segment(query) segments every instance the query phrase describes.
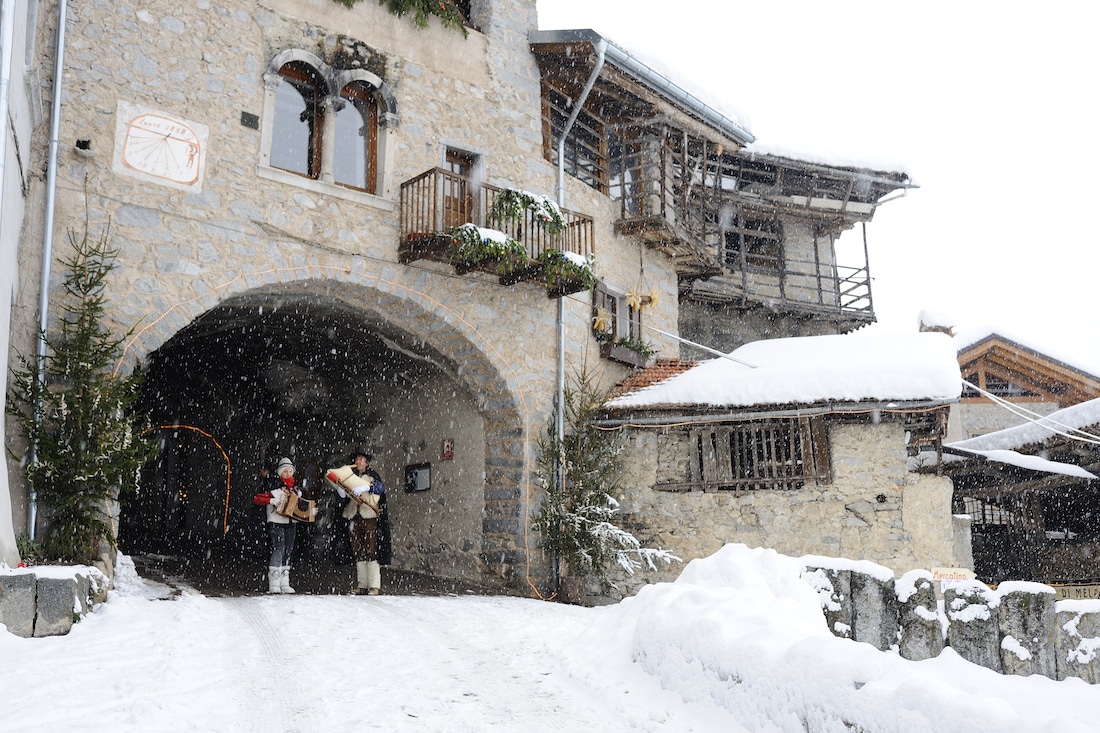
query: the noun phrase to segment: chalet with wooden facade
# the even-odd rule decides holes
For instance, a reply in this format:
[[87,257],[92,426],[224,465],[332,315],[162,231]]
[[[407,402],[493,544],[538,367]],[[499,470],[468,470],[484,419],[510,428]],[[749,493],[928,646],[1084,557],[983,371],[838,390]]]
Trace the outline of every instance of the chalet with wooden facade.
[[[842,232],[870,221],[883,199],[911,186],[906,173],[821,165],[755,151],[752,134],[702,101],[668,81],[643,62],[591,30],[533,32],[530,36],[542,79],[543,152],[551,160],[562,149],[566,172],[612,199],[615,230],[667,255],[675,268],[679,306],[678,322],[681,337],[724,352],[758,338],[846,332],[875,321],[867,251],[859,262],[838,262],[834,241]],[[562,142],[561,132],[570,116],[569,100],[586,99],[569,136]],[[708,355],[685,346],[686,356]]]

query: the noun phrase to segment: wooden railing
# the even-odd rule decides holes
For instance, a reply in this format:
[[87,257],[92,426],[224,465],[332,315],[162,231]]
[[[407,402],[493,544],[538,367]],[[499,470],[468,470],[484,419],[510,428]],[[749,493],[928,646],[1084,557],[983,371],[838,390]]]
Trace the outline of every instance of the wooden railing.
[[445,234],[450,228],[469,223],[503,232],[524,245],[531,260],[537,260],[544,251],[553,250],[576,253],[587,258],[595,254],[594,223],[591,217],[563,209],[564,231],[554,235],[549,234],[530,211],[524,211],[518,219],[511,221],[495,221],[489,216],[497,197],[503,189],[487,184],[480,184],[440,168],[433,168],[401,184],[400,200],[401,234],[403,243]]
[[[701,261],[708,258],[723,269],[722,277],[702,288],[714,299],[732,299],[753,302],[782,303],[785,307],[864,321],[874,320],[870,276],[865,260],[857,266],[839,265],[831,241],[818,243],[804,252],[791,249],[791,242],[779,243],[768,261],[762,263],[757,253],[726,253],[726,236],[737,236],[722,224],[754,217],[774,217],[776,212],[751,214],[732,172],[715,162],[719,159],[702,140],[669,138],[664,135],[641,134],[616,146],[612,162],[609,192],[619,209],[618,231],[645,236],[667,249],[679,262],[693,264],[692,253]],[[706,277],[716,274],[698,266],[696,274]],[[691,270],[680,274],[693,280]]]

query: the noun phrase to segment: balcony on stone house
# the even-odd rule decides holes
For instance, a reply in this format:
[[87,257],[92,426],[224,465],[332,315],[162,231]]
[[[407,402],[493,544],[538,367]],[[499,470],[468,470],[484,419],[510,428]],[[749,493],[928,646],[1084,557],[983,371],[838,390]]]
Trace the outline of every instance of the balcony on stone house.
[[[542,284],[550,297],[556,297],[591,288],[594,279],[587,264],[595,255],[594,222],[591,217],[549,205],[561,215],[555,227],[546,215],[546,203],[526,192],[475,182],[467,177],[442,168],[433,168],[403,183],[400,190],[401,241],[398,250],[399,260],[403,265],[421,259],[451,264],[459,274],[477,271],[496,274],[501,285],[507,286],[526,281]],[[479,228],[478,234],[463,247],[463,228],[469,225]],[[515,205],[516,195],[528,201],[534,198],[542,207]],[[485,248],[477,246],[484,239]]]
[[847,254],[848,261],[838,260],[836,240],[840,233],[870,220],[881,198],[897,189],[909,187],[903,174],[830,167],[766,155],[727,151],[719,144],[667,126],[622,128],[609,145],[608,192],[619,207],[616,232],[637,237],[649,246],[665,252],[676,265],[682,297],[834,320],[846,330],[875,321],[866,245]]

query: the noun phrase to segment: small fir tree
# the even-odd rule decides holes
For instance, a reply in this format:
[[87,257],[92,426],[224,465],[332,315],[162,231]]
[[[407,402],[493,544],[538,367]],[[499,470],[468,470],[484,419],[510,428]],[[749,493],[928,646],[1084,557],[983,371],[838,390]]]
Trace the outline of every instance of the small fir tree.
[[73,252],[62,264],[68,270],[63,283],[62,315],[58,335],[45,337],[47,352],[42,362],[20,356],[18,368],[13,370],[7,410],[15,419],[32,452],[25,466],[26,475],[41,502],[48,522],[41,545],[44,558],[65,562],[88,562],[96,557],[99,539],[115,540],[108,504],[136,488],[139,469],[152,455],[153,444],[142,436],[143,422],[134,410],[142,379],[139,369],[128,376],[116,376],[112,371],[128,333],[117,338],[103,325],[106,281],[118,251],[109,247],[109,225],[99,239],[90,237],[86,220],[82,237],[71,230],[67,236]]
[[[615,563],[630,573],[644,567],[657,570],[657,560],[668,564],[679,559],[666,550],[644,547],[632,533],[616,525],[613,521],[619,510],[622,487],[619,482],[623,464],[621,454],[623,444],[618,434],[599,429],[595,421],[604,409],[601,391],[587,372],[582,371],[576,374],[564,394],[564,435],[559,441],[554,417],[539,441],[538,477],[545,490],[540,507],[540,514],[531,524],[541,534],[543,548],[554,555],[564,566],[564,574],[605,576],[609,565]],[[563,486],[557,486],[556,477],[560,464]]]

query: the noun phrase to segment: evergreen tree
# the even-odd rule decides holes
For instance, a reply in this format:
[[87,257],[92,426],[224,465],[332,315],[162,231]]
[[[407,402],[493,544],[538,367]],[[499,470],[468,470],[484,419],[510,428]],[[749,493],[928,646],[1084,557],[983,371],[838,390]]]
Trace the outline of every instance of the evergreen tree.
[[142,420],[133,412],[142,380],[139,369],[124,377],[112,372],[127,334],[117,338],[103,325],[106,280],[119,250],[109,248],[109,226],[98,240],[90,237],[86,221],[82,237],[70,230],[68,237],[73,253],[61,263],[68,271],[63,283],[62,315],[58,335],[45,337],[47,352],[42,362],[20,356],[18,368],[13,371],[6,412],[14,417],[33,454],[25,465],[27,478],[37,494],[48,522],[42,542],[42,553],[47,559],[68,562],[88,562],[96,557],[99,539],[114,540],[110,503],[136,488],[139,468],[152,456],[153,444],[142,435]]
[[[655,570],[657,559],[668,563],[679,559],[665,550],[644,547],[632,533],[614,524],[622,491],[620,476],[623,466],[621,455],[622,442],[618,434],[600,429],[595,422],[603,410],[603,398],[600,390],[588,373],[581,370],[565,388],[563,418],[565,427],[561,440],[557,436],[556,424],[553,417],[539,440],[538,477],[544,489],[539,515],[531,524],[542,535],[542,547],[562,562],[566,573],[578,576],[593,574],[604,576],[609,565],[614,562],[630,573],[643,567]],[[563,486],[557,486],[556,477],[560,464]]]

